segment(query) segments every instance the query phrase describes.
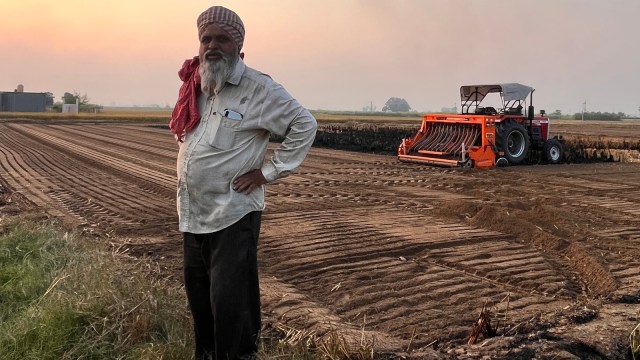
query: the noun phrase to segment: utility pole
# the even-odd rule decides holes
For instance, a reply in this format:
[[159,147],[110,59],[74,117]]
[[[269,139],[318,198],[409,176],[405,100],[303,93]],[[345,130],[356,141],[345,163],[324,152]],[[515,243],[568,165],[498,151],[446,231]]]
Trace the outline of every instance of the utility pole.
[[584,121],[584,114],[586,111],[586,100],[585,100],[582,105],[583,105],[582,108],[582,121]]

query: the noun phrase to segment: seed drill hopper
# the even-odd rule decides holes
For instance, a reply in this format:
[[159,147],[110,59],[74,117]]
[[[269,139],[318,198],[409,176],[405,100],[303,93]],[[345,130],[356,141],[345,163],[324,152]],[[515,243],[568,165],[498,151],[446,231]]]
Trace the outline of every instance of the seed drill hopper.
[[[550,121],[543,110],[536,116],[532,102],[534,88],[516,83],[483,85],[467,85],[460,88],[462,112],[458,114],[425,114],[420,128],[415,137],[403,139],[398,150],[398,157],[401,161],[453,167],[485,168],[523,163],[534,151],[542,155],[548,163],[560,163],[563,159],[563,140],[550,137]],[[485,107],[480,105],[489,93],[499,93],[501,105],[497,108],[490,106]]]

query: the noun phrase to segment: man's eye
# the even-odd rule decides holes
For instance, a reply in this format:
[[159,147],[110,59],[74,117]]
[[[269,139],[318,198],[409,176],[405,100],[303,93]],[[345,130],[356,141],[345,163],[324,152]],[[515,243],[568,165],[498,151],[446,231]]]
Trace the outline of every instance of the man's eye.
[[201,39],[201,43],[204,44],[208,43],[212,40],[208,37],[204,37]]

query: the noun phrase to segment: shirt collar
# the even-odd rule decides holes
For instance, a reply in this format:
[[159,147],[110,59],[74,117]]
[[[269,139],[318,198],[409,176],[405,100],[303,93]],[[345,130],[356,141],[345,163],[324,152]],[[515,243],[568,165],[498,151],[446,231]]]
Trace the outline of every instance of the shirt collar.
[[238,60],[236,64],[232,73],[227,81],[229,83],[237,86],[240,82],[242,76],[245,70],[246,66],[241,58],[238,58]]

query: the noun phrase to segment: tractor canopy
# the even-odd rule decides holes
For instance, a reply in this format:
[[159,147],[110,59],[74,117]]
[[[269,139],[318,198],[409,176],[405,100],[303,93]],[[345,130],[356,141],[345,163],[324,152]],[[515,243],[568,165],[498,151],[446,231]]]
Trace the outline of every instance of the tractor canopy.
[[501,84],[471,85],[461,86],[460,91],[463,113],[466,113],[470,111],[472,106],[477,108],[485,97],[491,93],[499,93],[503,104],[503,109],[515,108],[526,103],[526,99],[535,89],[531,87],[517,83],[505,83]]
[[530,93],[535,90],[534,88],[517,83],[506,83],[504,84],[480,85],[469,85],[461,86],[460,91],[461,95],[461,99],[463,102],[468,101],[476,101],[481,102],[487,94],[497,92],[501,93],[501,95],[504,101],[525,100]]

